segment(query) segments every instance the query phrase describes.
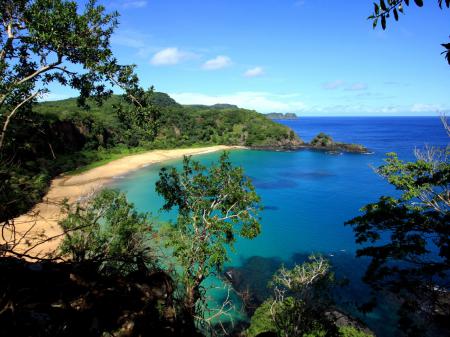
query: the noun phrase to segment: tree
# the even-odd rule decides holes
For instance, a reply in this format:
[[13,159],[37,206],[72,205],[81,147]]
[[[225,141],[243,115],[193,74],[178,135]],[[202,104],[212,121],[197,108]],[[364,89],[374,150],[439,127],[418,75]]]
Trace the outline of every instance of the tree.
[[332,307],[333,303],[330,291],[334,283],[334,275],[328,260],[319,255],[312,255],[302,265],[295,265],[292,269],[288,269],[283,266],[274,275],[269,285],[274,291],[274,297],[266,300],[255,312],[251,319],[250,326],[246,332],[247,337],[256,337],[263,333],[270,333],[280,337],[315,337],[336,336],[371,337],[371,333],[361,330],[355,322],[348,321],[346,326],[337,322],[337,317],[342,317],[342,314],[336,312]]
[[146,91],[139,87],[127,90],[126,94],[123,95],[124,100],[127,104],[120,103],[115,107],[118,118],[125,130],[125,136],[129,145],[136,146],[143,141],[153,141],[157,135],[158,127],[158,122],[160,115],[159,109],[153,104],[154,100],[154,88],[152,87]]
[[191,161],[189,157],[184,158],[183,169],[180,173],[174,168],[161,170],[160,179],[156,185],[157,192],[165,198],[164,210],[168,211],[174,208],[178,209],[178,217],[168,238],[168,246],[172,248],[174,256],[182,268],[181,278],[185,289],[185,309],[188,314],[194,316],[198,311],[199,301],[204,300],[204,294],[202,290],[202,283],[208,276],[219,271],[228,259],[227,249],[233,249],[237,236],[251,239],[256,237],[260,232],[260,225],[258,215],[260,208],[260,200],[250,180],[244,176],[242,168],[233,167],[229,160],[229,156],[226,152],[220,156],[219,162],[208,168],[195,161]]
[[324,336],[328,336],[337,335],[337,329],[334,324],[325,313],[330,307],[330,297],[329,291],[331,283],[334,277],[329,262],[321,256],[317,256],[311,255],[308,261],[289,270],[283,267],[273,276],[271,286],[274,290],[274,297],[270,309],[272,320],[280,337],[302,337],[305,335],[322,331]]
[[378,169],[378,173],[399,191],[399,196],[382,196],[378,202],[369,204],[363,207],[363,214],[345,223],[353,227],[357,243],[364,245],[357,252],[357,256],[369,257],[371,261],[363,279],[376,291],[387,290],[397,295],[402,302],[400,311],[404,328],[418,331],[409,317],[411,313],[421,313],[431,318],[441,315],[448,315],[450,308],[447,301],[442,300],[449,288],[450,248],[450,147],[445,149],[429,148],[424,151],[416,151],[417,161],[407,162],[400,160],[395,153],[388,154],[385,164]]
[[[375,28],[380,20],[383,31],[386,29],[387,19],[393,14],[395,21],[399,21],[399,13],[403,14],[405,5],[409,6],[411,0],[379,0],[379,2],[374,4],[374,13],[367,18],[373,20],[373,27]],[[445,54],[445,58],[450,66],[450,43],[445,43],[441,45],[446,49],[441,54]],[[450,0],[438,0],[438,6],[442,9],[444,5],[448,8],[450,7]],[[417,6],[422,7],[424,3],[423,0],[414,0],[414,2]]]
[[118,64],[110,48],[110,38],[117,25],[118,12],[106,13],[104,7],[96,4],[96,0],[88,0],[84,10],[80,10],[76,1],[62,0],[5,0],[0,2],[0,124],[0,151],[3,147],[9,124],[14,116],[30,109],[33,102],[48,91],[46,87],[53,82],[79,90],[79,104],[86,107],[86,99],[91,97],[99,103],[112,93],[110,85],[118,85],[128,91],[137,85],[137,78],[133,73],[133,66],[123,66]]
[[151,248],[150,234],[152,233],[152,226],[148,219],[148,214],[139,213],[135,210],[134,205],[128,202],[124,193],[107,189],[102,191],[97,195],[73,206],[65,205],[67,217],[60,222],[65,234],[60,250],[64,256],[69,256],[76,263],[93,263],[98,265],[101,272],[117,271],[125,273],[139,269],[145,269],[150,264],[156,264],[156,259]]

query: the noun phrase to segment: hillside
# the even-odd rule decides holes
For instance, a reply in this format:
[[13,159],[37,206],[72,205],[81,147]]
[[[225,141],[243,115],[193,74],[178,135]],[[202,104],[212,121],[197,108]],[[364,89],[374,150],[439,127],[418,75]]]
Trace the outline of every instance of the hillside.
[[[167,147],[184,146],[198,144],[214,144],[239,145],[252,147],[283,148],[295,148],[303,143],[294,132],[287,127],[272,121],[263,115],[251,110],[241,109],[234,105],[218,104],[211,106],[198,105],[186,106],[180,105],[166,94],[162,93],[154,93],[154,104],[160,113],[159,128],[155,144],[159,146]],[[121,126],[113,107],[121,101],[121,96],[113,96],[100,107],[92,103],[89,111],[79,108],[75,99],[40,103],[34,110],[51,121],[74,121],[81,123],[88,121],[103,129],[102,134],[107,134],[108,140],[112,135],[120,133]],[[113,145],[100,142],[101,147]],[[115,139],[115,143],[121,143],[120,139]]]

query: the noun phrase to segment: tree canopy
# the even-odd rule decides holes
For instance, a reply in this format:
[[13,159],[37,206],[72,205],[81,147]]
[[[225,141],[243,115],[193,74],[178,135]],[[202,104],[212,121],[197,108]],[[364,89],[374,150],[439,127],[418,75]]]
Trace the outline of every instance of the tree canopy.
[[99,102],[112,93],[111,85],[119,85],[126,89],[136,86],[137,78],[133,73],[133,67],[119,65],[110,48],[110,38],[118,23],[118,12],[106,13],[104,7],[96,4],[96,0],[89,0],[84,9],[80,9],[77,1],[61,0],[5,0],[0,3],[0,119],[1,124],[0,137],[0,151],[4,143],[5,135],[12,118],[19,113],[29,110],[33,102],[48,91],[47,86],[53,82],[76,89],[80,94],[78,102],[83,105],[90,96]]
[[376,291],[389,291],[397,295],[402,301],[401,311],[404,327],[418,331],[414,323],[407,317],[412,313],[422,312],[427,317],[439,316],[450,310],[448,304],[443,300],[441,289],[449,289],[450,249],[450,170],[449,149],[428,148],[426,152],[417,152],[418,161],[412,162],[405,162],[399,159],[395,153],[389,154],[385,165],[378,169],[379,174],[383,177],[399,191],[399,197],[383,196],[377,202],[366,205],[362,210],[363,214],[347,222],[354,230],[357,243],[363,245],[357,252],[357,256],[370,257],[370,264],[363,279]]
[[226,151],[220,158],[219,163],[213,165],[207,169],[198,162],[192,161],[187,156],[184,160],[183,169],[180,173],[174,168],[161,170],[160,179],[156,185],[157,192],[165,198],[164,210],[177,209],[179,213],[169,237],[169,245],[174,251],[174,255],[183,268],[182,277],[186,292],[186,311],[196,313],[198,301],[204,299],[202,288],[202,283],[208,276],[221,270],[228,257],[227,248],[233,249],[234,244],[238,236],[251,239],[256,237],[260,232],[260,226],[258,213],[261,208],[259,204],[260,200],[250,180],[244,176],[242,168],[232,166]]

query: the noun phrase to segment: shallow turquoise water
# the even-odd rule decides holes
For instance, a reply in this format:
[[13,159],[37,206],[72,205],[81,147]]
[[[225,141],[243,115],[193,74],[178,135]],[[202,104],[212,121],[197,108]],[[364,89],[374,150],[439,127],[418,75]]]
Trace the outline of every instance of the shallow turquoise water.
[[[338,276],[349,278],[352,282],[343,292],[347,299],[359,300],[367,294],[367,288],[359,281],[364,268],[364,262],[353,258],[356,247],[351,228],[343,226],[344,222],[357,215],[361,207],[383,195],[396,193],[389,185],[374,173],[373,168],[380,165],[386,152],[397,151],[403,159],[413,159],[413,149],[426,143],[432,145],[446,145],[448,140],[437,118],[305,118],[298,121],[285,122],[307,141],[320,131],[325,131],[341,141],[362,143],[375,152],[371,155],[346,154],[334,155],[312,151],[284,152],[237,150],[231,153],[232,163],[243,167],[247,175],[251,177],[265,207],[262,217],[262,235],[252,241],[238,240],[230,265],[251,268],[253,263],[261,263],[261,269],[268,265],[267,261],[296,261],[306,254],[319,252],[327,255],[336,267]],[[142,211],[150,211],[166,221],[174,215],[157,213],[164,202],[153,190],[161,167],[171,165],[180,166],[180,161],[174,161],[148,167],[116,180],[116,187],[126,192],[130,200]],[[381,336],[393,336],[395,323],[389,305],[385,305],[363,319]],[[206,164],[218,159],[219,153],[195,157]],[[248,259],[255,256],[263,259]]]

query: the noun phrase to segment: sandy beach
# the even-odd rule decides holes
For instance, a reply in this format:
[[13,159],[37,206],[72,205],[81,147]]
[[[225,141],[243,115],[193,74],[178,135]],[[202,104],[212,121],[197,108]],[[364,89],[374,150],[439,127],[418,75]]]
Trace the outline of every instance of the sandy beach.
[[[14,250],[32,257],[53,257],[63,235],[58,223],[62,218],[61,203],[65,198],[70,203],[74,203],[81,198],[96,192],[112,181],[115,177],[129,173],[149,165],[173,159],[181,158],[186,155],[197,155],[236,148],[228,146],[213,146],[200,148],[165,150],[156,150],[129,156],[116,160],[77,175],[63,175],[53,180],[47,194],[41,203],[37,204],[29,213],[14,219],[16,243],[18,243]],[[10,238],[14,235],[12,231],[7,231],[4,236]],[[0,238],[0,244],[4,243]]]

